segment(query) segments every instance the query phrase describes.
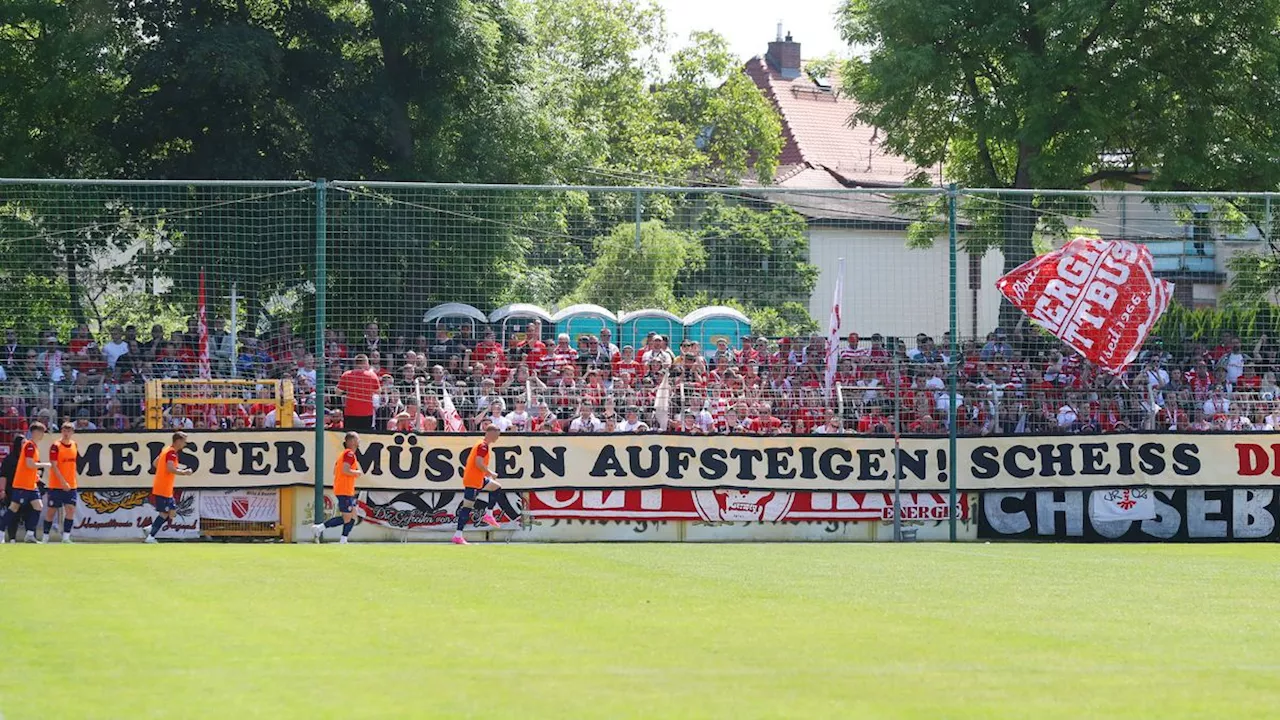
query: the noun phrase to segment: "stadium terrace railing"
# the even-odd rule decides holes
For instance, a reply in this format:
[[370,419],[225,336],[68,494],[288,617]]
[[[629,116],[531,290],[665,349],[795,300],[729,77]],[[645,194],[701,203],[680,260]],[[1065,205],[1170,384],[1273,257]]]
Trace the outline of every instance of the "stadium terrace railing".
[[[0,434],[9,437],[36,419],[118,430],[143,426],[147,381],[201,378],[200,336],[207,337],[209,378],[290,380],[296,390],[298,426],[341,427],[344,412],[335,381],[359,353],[369,355],[382,377],[372,411],[379,429],[445,430],[444,400],[453,402],[468,430],[490,421],[544,433],[568,428],[584,403],[595,417],[576,424],[695,432],[940,434],[961,435],[1275,427],[1280,324],[1267,274],[1273,246],[1272,194],[1095,191],[721,187],[506,186],[348,181],[256,182],[3,179],[0,183],[0,327],[7,332],[0,354]],[[1152,253],[1155,274],[1175,284],[1175,301],[1136,364],[1120,375],[1103,374],[1023,319],[994,289],[997,277],[1026,260],[1080,234],[1139,242]],[[174,403],[160,413],[167,426],[247,428],[280,425],[273,402],[241,390],[241,402],[210,384],[211,403]],[[827,339],[834,314],[839,338],[828,392]]]

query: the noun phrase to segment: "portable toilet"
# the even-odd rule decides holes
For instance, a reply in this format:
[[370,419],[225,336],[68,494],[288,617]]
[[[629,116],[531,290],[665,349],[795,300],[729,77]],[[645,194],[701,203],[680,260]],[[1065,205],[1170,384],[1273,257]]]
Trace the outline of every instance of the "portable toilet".
[[616,339],[618,335],[618,319],[612,312],[600,306],[591,304],[576,304],[560,310],[553,317],[556,333],[565,333],[569,335],[573,343],[578,336],[584,334],[599,336],[601,329],[608,329],[611,335]]
[[670,338],[669,346],[676,352],[685,335],[683,320],[678,316],[662,309],[642,309],[623,313],[619,319],[619,333],[615,342],[620,348],[629,344],[638,351],[642,348],[649,333],[654,332]]
[[431,308],[424,314],[422,322],[427,326],[426,330],[428,338],[434,337],[435,326],[441,324],[447,327],[452,333],[464,325],[470,325],[473,337],[480,337],[483,329],[489,319],[478,309],[470,305],[462,303],[445,303]]
[[700,343],[703,352],[708,353],[714,350],[718,340],[722,338],[726,340],[731,348],[738,347],[743,336],[750,333],[750,320],[738,310],[723,306],[710,306],[693,311],[684,318],[685,338]]
[[504,345],[509,345],[514,341],[522,340],[528,323],[538,319],[542,324],[542,339],[545,343],[549,332],[554,325],[552,317],[546,310],[536,305],[524,303],[517,303],[501,307],[493,311],[488,318],[490,324],[497,334],[499,342]]

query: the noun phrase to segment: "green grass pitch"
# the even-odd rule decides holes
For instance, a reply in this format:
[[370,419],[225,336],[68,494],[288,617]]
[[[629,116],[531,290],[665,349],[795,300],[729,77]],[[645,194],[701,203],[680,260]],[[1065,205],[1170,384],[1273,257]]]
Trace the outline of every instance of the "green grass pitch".
[[680,718],[894,718],[1232,718],[1280,716],[1280,565],[1276,546],[867,545],[399,545],[88,545],[0,546],[0,714],[4,720],[106,718]]

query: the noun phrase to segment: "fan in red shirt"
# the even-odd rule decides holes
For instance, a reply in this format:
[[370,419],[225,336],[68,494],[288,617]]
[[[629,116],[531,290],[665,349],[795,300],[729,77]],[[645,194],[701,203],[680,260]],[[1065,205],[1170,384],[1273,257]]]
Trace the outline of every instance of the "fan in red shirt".
[[344,397],[344,410],[345,426],[347,430],[370,431],[374,429],[374,415],[373,398],[380,388],[380,380],[378,374],[371,369],[368,356],[362,354],[355,357],[355,369],[343,373],[337,387],[337,392]]
[[946,431],[941,424],[929,414],[924,414],[916,421],[909,425],[908,432],[912,434],[941,434]]
[[858,419],[856,430],[859,434],[885,434],[893,432],[894,424],[893,420],[885,416],[879,406],[871,405]]
[[782,426],[781,420],[772,413],[772,409],[769,403],[762,403],[759,410],[759,416],[753,419],[753,428],[758,434],[767,435],[776,435],[780,433]]
[[487,364],[491,356],[498,367],[506,367],[506,357],[503,349],[496,339],[496,333],[492,330],[486,330],[483,334],[483,338],[476,346],[472,354],[473,360]]

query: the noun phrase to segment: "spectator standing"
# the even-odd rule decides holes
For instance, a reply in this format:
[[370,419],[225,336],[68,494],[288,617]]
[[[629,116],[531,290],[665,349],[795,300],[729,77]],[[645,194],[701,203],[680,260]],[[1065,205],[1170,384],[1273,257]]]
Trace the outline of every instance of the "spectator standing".
[[599,336],[599,341],[601,349],[607,356],[610,364],[617,361],[620,356],[620,350],[618,346],[612,343],[612,337],[611,330],[606,327],[601,330]]
[[579,406],[579,414],[570,423],[568,429],[568,433],[596,433],[602,431],[603,425],[595,416],[590,405],[584,403]]
[[[342,374],[336,389],[337,394],[344,398],[344,407],[345,429],[357,431],[372,431],[374,418],[373,397],[379,390],[381,384],[379,376],[371,369],[368,356],[361,354],[355,357],[355,368]],[[371,326],[376,333],[377,325],[371,323]]]
[[[366,325],[360,345],[361,353],[367,356],[371,353],[378,352],[382,350],[381,343],[380,328],[376,322],[371,322]],[[350,418],[348,415],[347,420],[347,430],[355,429],[349,426]]]
[[230,376],[235,358],[235,349],[232,335],[227,329],[227,321],[222,318],[215,318],[208,342],[209,355],[213,366],[212,371],[215,376]]
[[117,370],[120,358],[129,353],[130,349],[129,344],[125,341],[123,330],[119,327],[113,327],[110,332],[110,341],[103,346],[103,355],[107,368],[112,371]]
[[986,362],[992,362],[997,361],[1001,358],[1008,360],[1013,360],[1013,348],[1007,343],[1005,332],[1001,329],[997,329],[991,335],[981,351],[980,356],[981,361]]

